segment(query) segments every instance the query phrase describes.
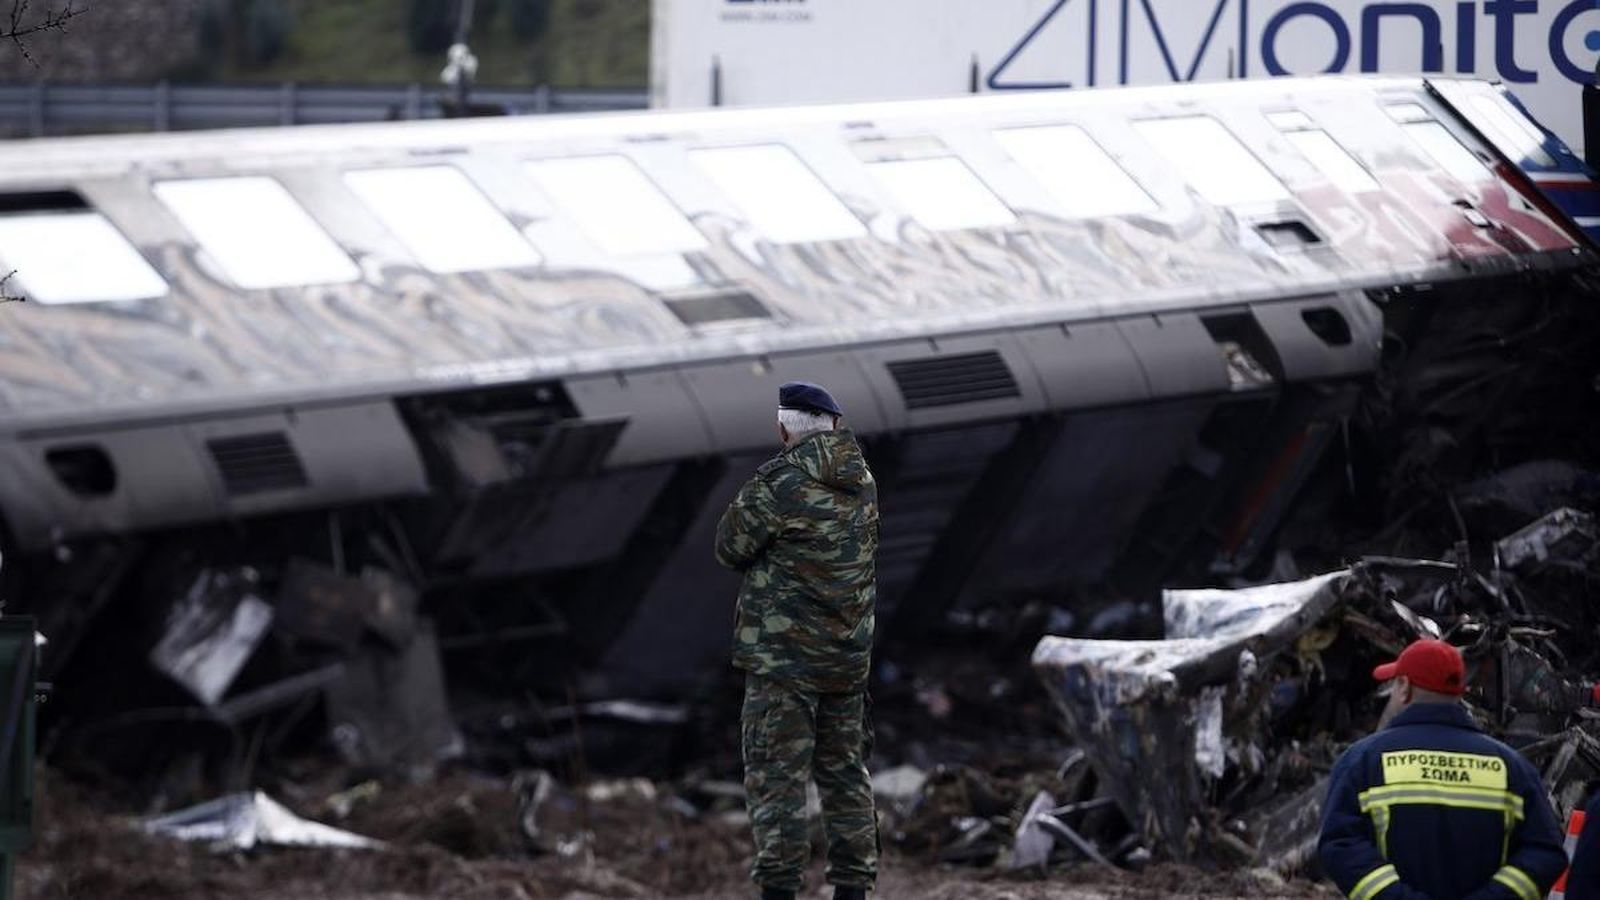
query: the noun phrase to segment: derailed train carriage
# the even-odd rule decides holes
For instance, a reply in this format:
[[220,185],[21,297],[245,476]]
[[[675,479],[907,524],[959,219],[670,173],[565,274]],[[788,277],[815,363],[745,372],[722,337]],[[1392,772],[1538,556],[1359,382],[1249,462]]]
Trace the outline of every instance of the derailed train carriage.
[[453,673],[525,687],[585,674],[584,695],[673,695],[723,669],[736,582],[708,551],[716,519],[738,485],[772,451],[775,386],[791,378],[821,381],[839,398],[882,483],[879,632],[890,639],[984,604],[1138,594],[1165,581],[1225,577],[1259,563],[1305,480],[1342,437],[1380,367],[1386,331],[1416,336],[1468,307],[1513,310],[1568,292],[1594,259],[1579,217],[1592,185],[1582,165],[1492,84],[1331,78],[810,108],[395,124],[21,142],[0,147],[0,262],[29,302],[0,306],[0,480],[8,601],[41,617],[56,675],[107,665],[111,646],[147,650],[161,635],[161,613],[205,565],[250,565],[269,601],[299,559],[342,574],[378,570],[422,593]]

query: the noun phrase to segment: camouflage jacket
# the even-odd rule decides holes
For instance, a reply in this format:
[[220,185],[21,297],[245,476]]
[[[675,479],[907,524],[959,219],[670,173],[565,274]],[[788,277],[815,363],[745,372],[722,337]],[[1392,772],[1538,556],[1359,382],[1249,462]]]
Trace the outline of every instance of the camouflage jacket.
[[734,666],[817,692],[845,692],[865,689],[874,630],[875,554],[878,542],[877,485],[851,432],[834,431],[810,435],[763,465],[741,490],[718,523],[715,551],[720,563],[744,574],[739,597],[733,656]]

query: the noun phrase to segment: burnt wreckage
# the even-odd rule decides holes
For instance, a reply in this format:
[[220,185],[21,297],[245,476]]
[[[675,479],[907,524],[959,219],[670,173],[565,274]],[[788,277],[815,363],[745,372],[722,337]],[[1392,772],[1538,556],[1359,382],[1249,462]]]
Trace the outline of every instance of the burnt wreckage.
[[[130,723],[128,707],[164,706],[179,721],[237,723],[325,696],[337,745],[380,763],[405,764],[459,747],[443,696],[464,716],[531,693],[566,700],[568,716],[607,700],[679,698],[724,672],[735,583],[708,552],[715,521],[740,481],[771,452],[775,385],[790,379],[821,380],[842,401],[883,485],[880,632],[893,645],[963,610],[1046,597],[1069,609],[1267,571],[1280,548],[1316,545],[1326,527],[1379,528],[1454,478],[1536,457],[1592,459],[1594,321],[1590,240],[1562,205],[1591,185],[1581,164],[1497,86],[1470,81],[1319,79],[829,107],[396,124],[19,142],[0,148],[0,260],[28,301],[0,315],[0,488],[8,611],[38,615],[57,715],[98,736]],[[132,676],[153,666],[170,677],[164,705]],[[640,705],[634,718],[676,714]]]

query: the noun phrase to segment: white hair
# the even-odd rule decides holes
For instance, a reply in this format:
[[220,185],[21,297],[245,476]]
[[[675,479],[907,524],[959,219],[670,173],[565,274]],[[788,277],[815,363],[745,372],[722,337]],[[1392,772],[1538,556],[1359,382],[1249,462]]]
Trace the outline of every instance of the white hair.
[[815,433],[835,430],[835,417],[830,414],[798,409],[778,408],[777,420],[787,431],[793,442]]

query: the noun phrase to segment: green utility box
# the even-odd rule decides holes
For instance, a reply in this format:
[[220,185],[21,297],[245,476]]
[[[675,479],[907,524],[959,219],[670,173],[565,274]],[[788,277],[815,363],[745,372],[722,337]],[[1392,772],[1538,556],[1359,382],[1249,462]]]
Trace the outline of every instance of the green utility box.
[[32,617],[0,616],[0,900],[8,900],[12,895],[13,872],[16,855],[28,847],[33,837],[35,718],[35,699],[38,653]]

